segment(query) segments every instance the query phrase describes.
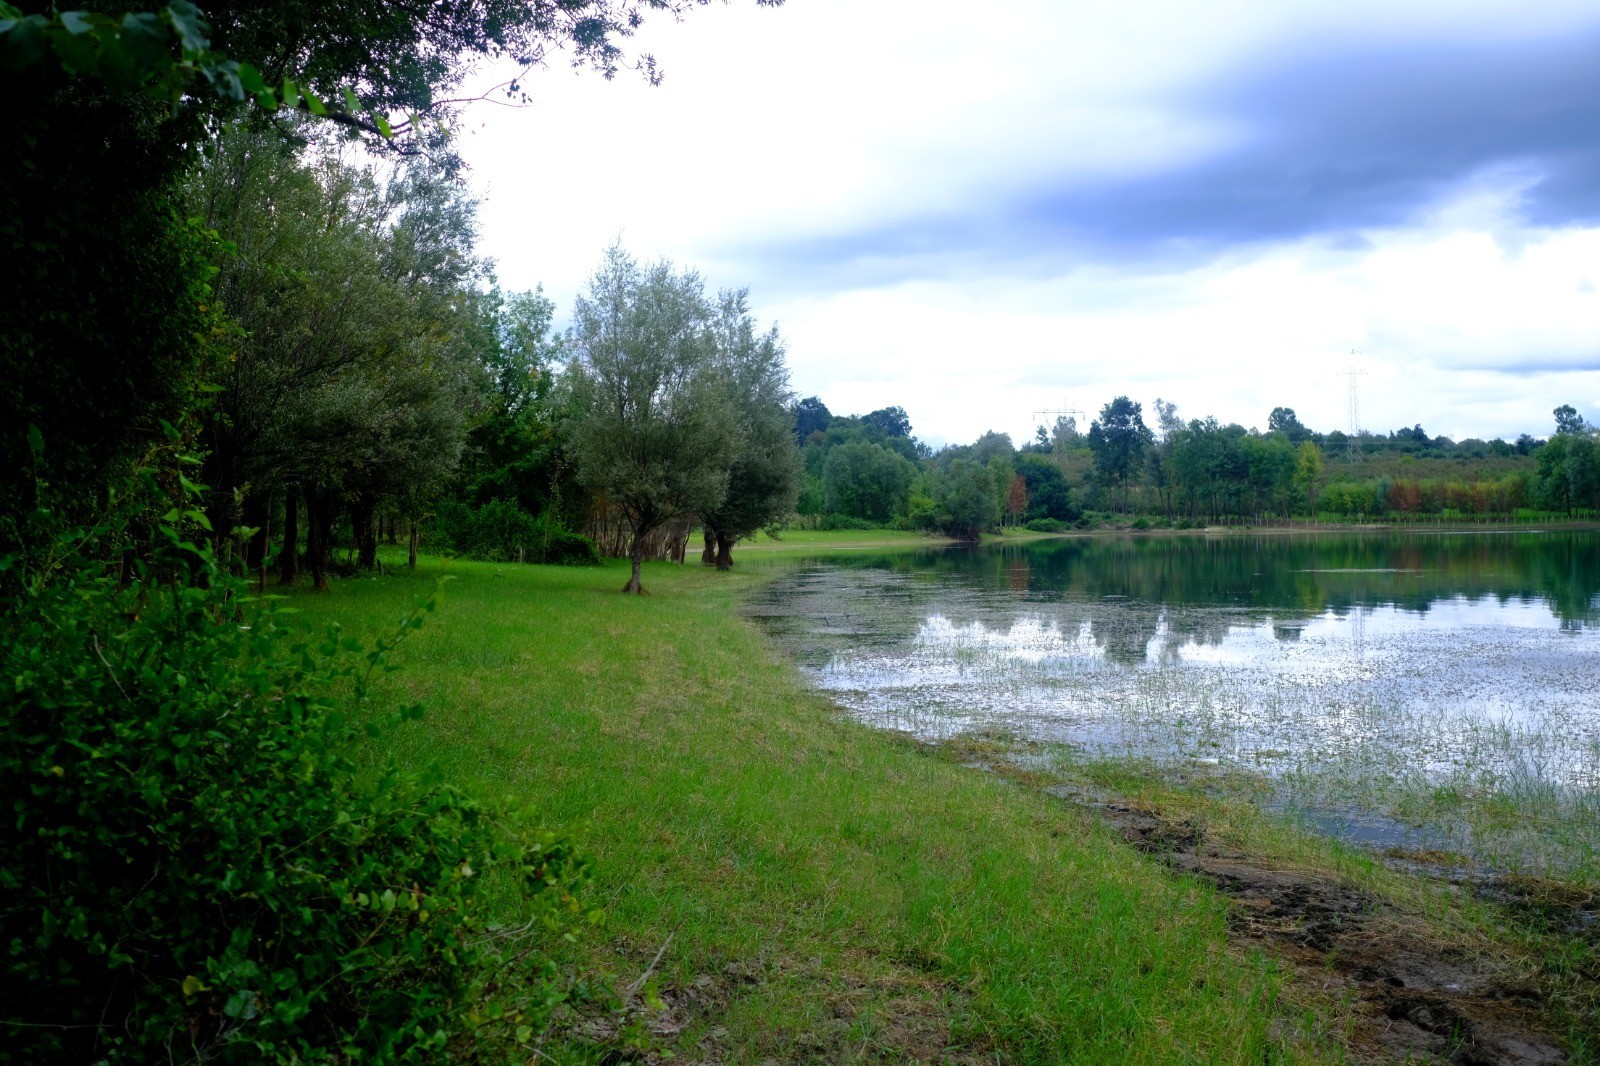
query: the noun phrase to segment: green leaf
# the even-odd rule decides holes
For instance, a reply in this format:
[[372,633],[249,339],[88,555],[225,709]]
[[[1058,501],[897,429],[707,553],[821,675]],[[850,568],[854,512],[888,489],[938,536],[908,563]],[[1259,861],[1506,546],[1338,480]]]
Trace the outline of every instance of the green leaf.
[[89,13],[81,11],[68,11],[60,13],[60,23],[70,35],[77,36],[89,33],[95,28],[94,23]]
[[42,15],[31,15],[25,18],[0,21],[0,69],[18,72],[26,70],[48,53],[49,47],[47,32],[48,22]]
[[185,0],[174,0],[166,10],[167,16],[177,34],[181,44],[186,52],[200,53],[209,50],[209,27],[199,9]]
[[237,73],[239,80],[245,91],[252,95],[257,95],[268,90],[264,78],[258,68],[248,62],[239,62],[237,68]]
[[30,451],[36,457],[42,456],[44,452],[44,441],[42,433],[37,425],[29,423],[27,434],[27,438]]
[[392,126],[384,116],[373,112],[373,118],[374,122],[380,134],[386,139],[393,138],[393,133]]
[[55,52],[65,69],[84,76],[92,76],[98,74],[103,54],[103,46],[97,35],[86,32],[80,35],[69,34],[57,34],[52,37]]
[[162,66],[171,64],[171,56],[168,50],[172,36],[160,18],[151,12],[124,14],[118,39],[119,50],[125,58],[129,73],[135,82],[145,80]]

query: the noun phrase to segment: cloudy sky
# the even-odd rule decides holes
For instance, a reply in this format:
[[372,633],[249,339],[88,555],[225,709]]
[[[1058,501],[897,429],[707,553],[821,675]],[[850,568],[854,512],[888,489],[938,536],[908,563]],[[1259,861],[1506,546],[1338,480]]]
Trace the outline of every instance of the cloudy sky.
[[1319,430],[1347,425],[1346,369],[1357,366],[1361,425],[1382,431],[1413,423],[1457,437],[1549,433],[1551,408],[1563,402],[1600,417],[1600,5],[1549,0],[1529,6],[1496,0],[1077,4],[1050,0],[792,0],[774,10],[738,0],[648,28],[639,40],[667,69],[659,88],[624,75],[611,82],[556,66],[527,80],[534,104],[521,110],[477,104],[467,115],[462,143],[482,196],[484,244],[509,289],[543,285],[565,310],[613,238],[641,257],[666,256],[701,270],[711,287],[748,286],[759,317],[777,321],[788,340],[793,387],[843,413],[901,404],[924,440],[964,442],[991,428],[1026,437],[1047,408],[1095,409],[1117,394],[1177,401],[1180,413],[1264,426],[1271,407],[1284,403]]

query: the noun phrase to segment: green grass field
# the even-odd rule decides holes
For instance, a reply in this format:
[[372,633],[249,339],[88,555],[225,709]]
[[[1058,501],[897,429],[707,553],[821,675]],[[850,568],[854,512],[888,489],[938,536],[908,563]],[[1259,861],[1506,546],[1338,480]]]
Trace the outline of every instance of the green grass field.
[[[648,598],[620,596],[624,568],[574,569],[425,560],[417,572],[342,581],[323,597],[297,593],[294,603],[314,625],[335,622],[366,638],[385,632],[447,573],[441,607],[397,656],[406,668],[383,682],[428,705],[428,717],[384,738],[370,755],[417,766],[436,762],[450,779],[490,802],[533,808],[593,857],[589,903],[605,908],[607,920],[567,949],[567,962],[632,983],[661,955],[654,971],[665,1005],[649,1023],[661,1048],[689,1061],[1218,1062],[1308,1061],[1340,1057],[1314,1020],[1284,1001],[1272,963],[1229,952],[1222,904],[1202,882],[1172,877],[1085,816],[1039,792],[960,764],[949,754],[856,725],[804,683],[737,610],[742,596],[780,561],[721,574],[698,566],[647,565]],[[787,534],[783,547],[811,551],[829,544],[927,543],[920,536]],[[498,900],[505,921],[517,918],[515,900]],[[742,545],[736,558],[778,547]]]

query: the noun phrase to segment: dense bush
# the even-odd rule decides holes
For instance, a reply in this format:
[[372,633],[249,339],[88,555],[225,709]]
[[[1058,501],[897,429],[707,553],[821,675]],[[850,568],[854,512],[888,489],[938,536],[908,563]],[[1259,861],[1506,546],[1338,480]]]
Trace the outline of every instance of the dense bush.
[[867,531],[886,528],[884,523],[837,513],[830,513],[823,516],[818,525],[818,529],[831,531],[840,530]]
[[549,513],[536,517],[508,501],[495,500],[476,508],[450,501],[440,507],[434,525],[443,547],[474,558],[498,562],[509,561],[574,565],[601,565],[600,553],[593,541],[564,527]]
[[[6,812],[0,835],[0,944],[5,945],[0,1062],[387,1062],[501,1058],[539,1031],[570,991],[538,948],[574,911],[582,866],[566,842],[513,817],[496,815],[435,779],[386,769],[359,772],[343,755],[357,738],[420,711],[369,707],[367,677],[388,667],[392,639],[367,650],[333,630],[318,639],[295,633],[269,602],[254,602],[200,550],[163,524],[164,549],[120,575],[61,544],[49,575],[0,559],[9,601],[0,604],[0,772]],[[526,897],[530,924],[519,938],[486,928],[474,900],[485,877]],[[428,602],[403,623],[417,628]]]

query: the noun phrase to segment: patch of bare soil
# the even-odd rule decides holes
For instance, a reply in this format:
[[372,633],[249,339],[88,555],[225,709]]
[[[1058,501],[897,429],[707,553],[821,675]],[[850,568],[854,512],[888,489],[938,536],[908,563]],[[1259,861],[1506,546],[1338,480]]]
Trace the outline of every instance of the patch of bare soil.
[[1434,1062],[1528,1066],[1566,1062],[1567,1055],[1542,1024],[1540,994],[1501,960],[1471,956],[1430,939],[1417,921],[1354,887],[1327,876],[1274,868],[1260,857],[1207,844],[1199,827],[1063,787],[1048,791],[1094,813],[1135,847],[1179,870],[1207,880],[1229,898],[1231,934],[1291,964],[1302,981],[1352,1005],[1351,1050],[1367,1062]]

